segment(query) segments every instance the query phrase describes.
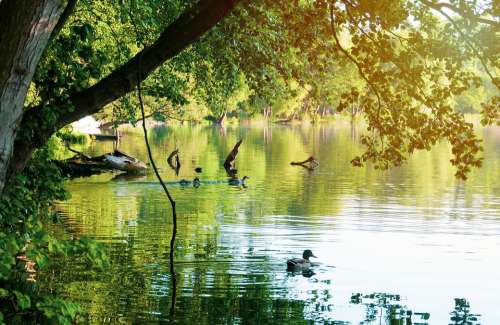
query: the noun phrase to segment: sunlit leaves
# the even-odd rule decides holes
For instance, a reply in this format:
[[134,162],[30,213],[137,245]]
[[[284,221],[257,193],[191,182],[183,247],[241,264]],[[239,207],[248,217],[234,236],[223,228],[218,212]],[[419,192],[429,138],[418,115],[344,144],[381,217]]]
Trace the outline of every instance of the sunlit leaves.
[[[416,150],[429,149],[441,140],[449,141],[455,156],[452,162],[457,168],[457,175],[463,179],[470,167],[479,165],[480,145],[463,117],[455,113],[482,110],[484,124],[498,123],[498,70],[500,66],[496,24],[484,24],[482,20],[491,18],[497,10],[490,1],[479,6],[476,1],[451,3],[456,9],[449,19],[441,14],[434,1],[381,0],[295,1],[284,6],[278,1],[243,2],[219,25],[151,75],[144,83],[144,93],[157,101],[150,109],[172,107],[182,113],[191,101],[207,107],[216,115],[229,110],[236,111],[241,108],[253,113],[252,103],[257,103],[265,109],[295,99],[298,103],[287,112],[310,114],[329,108],[354,115],[361,111],[368,122],[370,134],[363,141],[367,146],[367,152],[354,160],[356,165],[372,162],[382,169],[401,164]],[[37,73],[37,97],[52,110],[59,111],[61,107],[47,104],[64,101],[69,93],[86,88],[128,59],[141,48],[154,42],[157,36],[191,1],[137,1],[116,2],[82,1],[74,16],[46,54]],[[135,101],[132,95],[113,105],[115,119],[135,121],[136,108]],[[472,97],[468,91],[480,87],[484,95]],[[239,96],[244,89],[247,99],[235,101]],[[337,45],[332,33],[332,26],[339,40]],[[54,119],[53,113],[47,116],[48,123]],[[294,84],[300,85],[300,90],[294,89]]]
[[489,125],[493,124],[500,125],[500,96],[495,96],[488,102],[483,104],[483,117],[481,121],[483,125]]

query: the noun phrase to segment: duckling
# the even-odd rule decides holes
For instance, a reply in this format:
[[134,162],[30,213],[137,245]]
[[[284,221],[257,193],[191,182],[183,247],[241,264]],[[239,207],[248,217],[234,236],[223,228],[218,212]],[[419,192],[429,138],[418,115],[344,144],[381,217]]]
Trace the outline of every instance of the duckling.
[[308,249],[303,252],[303,258],[294,258],[287,260],[287,271],[294,271],[308,269],[311,265],[310,261],[309,260],[310,257],[316,257],[312,252],[312,251]]
[[179,179],[179,184],[182,186],[188,186],[190,183],[191,185],[191,181],[185,179],[181,179],[180,181]]
[[193,184],[194,187],[199,187],[200,185],[200,181],[198,177],[195,177],[192,181],[184,179],[179,180],[179,184],[182,186],[187,186],[191,184]]
[[241,185],[245,185],[246,178],[247,179],[251,178],[247,176],[244,176],[242,179],[234,178],[228,180],[229,185],[239,186]]

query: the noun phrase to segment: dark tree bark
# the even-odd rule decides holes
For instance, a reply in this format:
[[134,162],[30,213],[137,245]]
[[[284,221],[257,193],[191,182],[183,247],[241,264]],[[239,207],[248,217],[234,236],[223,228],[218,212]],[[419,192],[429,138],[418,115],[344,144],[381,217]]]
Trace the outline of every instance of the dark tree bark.
[[51,41],[56,38],[66,23],[68,19],[74,11],[75,8],[78,1],[79,0],[68,0],[68,2],[64,10],[60,16],[60,17],[51,34],[50,37],[49,41]]
[[13,175],[23,168],[31,157],[33,150],[43,145],[56,130],[83,117],[97,112],[105,105],[121,97],[131,91],[136,87],[139,80],[143,80],[152,72],[164,62],[176,55],[206,32],[226,16],[240,0],[201,0],[190,9],[186,11],[175,21],[165,29],[155,43],[141,51],[133,58],[106,77],[88,89],[70,95],[70,100],[75,109],[71,112],[65,112],[59,115],[55,125],[47,127],[42,121],[46,109],[42,106],[34,107],[26,111],[22,119],[21,126],[27,134],[32,134],[36,131],[36,135],[28,139],[17,139],[14,146],[14,154],[9,167],[9,175]]
[[243,139],[240,139],[235,145],[232,150],[227,157],[223,165],[229,177],[236,177],[237,172],[235,168],[235,160],[238,153],[239,152],[239,148],[242,143]]
[[227,115],[227,112],[225,111],[219,115],[220,116],[216,118],[214,122],[215,125],[219,125],[220,126],[224,125],[225,119]]
[[23,106],[29,85],[32,79],[34,72],[43,52],[47,45],[53,29],[57,22],[63,6],[63,0],[44,0],[32,1],[4,0],[0,3],[0,127],[0,193],[5,185],[7,168],[12,161],[12,155],[14,147],[14,142],[24,110]]
[[300,166],[305,168],[309,170],[313,170],[319,166],[319,162],[312,156],[309,157],[309,158],[303,161],[297,162],[293,162],[293,160],[290,164],[293,166]]

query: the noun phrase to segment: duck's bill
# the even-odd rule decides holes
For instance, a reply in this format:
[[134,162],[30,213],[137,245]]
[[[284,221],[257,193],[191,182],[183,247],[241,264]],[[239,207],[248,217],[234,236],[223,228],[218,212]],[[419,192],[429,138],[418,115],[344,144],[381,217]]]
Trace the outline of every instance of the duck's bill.
[[317,258],[317,256],[313,255],[312,256],[312,257]]

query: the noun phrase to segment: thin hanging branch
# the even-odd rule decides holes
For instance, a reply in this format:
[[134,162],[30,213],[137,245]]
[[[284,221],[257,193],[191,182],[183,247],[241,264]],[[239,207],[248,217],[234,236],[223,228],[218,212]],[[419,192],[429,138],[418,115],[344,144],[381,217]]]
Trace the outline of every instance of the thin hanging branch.
[[170,314],[173,316],[176,298],[176,277],[174,265],[174,256],[175,242],[177,230],[177,223],[176,204],[161,177],[158,171],[158,169],[154,161],[148,139],[147,130],[145,122],[145,115],[144,108],[141,91],[141,66],[140,68],[141,61],[141,57],[139,57],[138,64],[139,65],[137,79],[137,91],[140,105],[142,120],[142,126],[144,133],[144,137],[150,161],[156,176],[162,187],[170,203],[172,210],[172,217],[173,225],[172,234],[170,242],[170,250],[169,255],[170,267],[170,271],[172,282],[172,298]]

